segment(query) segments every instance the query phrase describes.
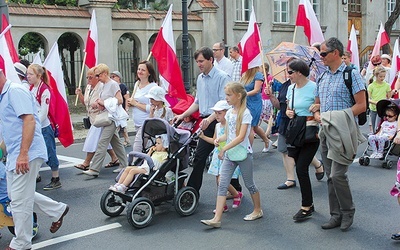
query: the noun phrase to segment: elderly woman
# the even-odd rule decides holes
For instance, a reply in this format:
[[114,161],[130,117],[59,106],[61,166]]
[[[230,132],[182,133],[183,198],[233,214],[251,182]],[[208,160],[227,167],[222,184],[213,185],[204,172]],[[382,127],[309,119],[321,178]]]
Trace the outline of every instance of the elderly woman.
[[[127,159],[125,149],[119,137],[117,130],[117,125],[115,120],[112,120],[111,124],[107,126],[102,127],[101,135],[94,155],[92,164],[89,169],[90,170],[83,171],[84,174],[97,177],[98,176],[106,154],[107,148],[110,143],[117,156],[120,163],[120,167],[127,167]],[[104,64],[100,64],[94,67],[94,75],[98,80],[104,84],[102,91],[100,93],[99,98],[90,106],[94,109],[97,109],[101,111],[105,109],[105,102],[111,100],[111,98],[116,98],[119,107],[122,103],[122,97],[120,89],[118,83],[111,79],[109,75],[109,67]]]
[[[299,59],[295,59],[289,62],[287,70],[290,79],[294,84],[290,85],[286,94],[287,104],[286,114],[291,120],[296,116],[307,116],[307,122],[314,121],[313,113],[310,111],[310,107],[314,104],[315,99],[314,92],[316,88],[316,83],[311,81],[307,78],[310,71],[308,65],[303,61]],[[288,156],[294,159],[296,167],[296,172],[300,186],[302,198],[302,202],[301,209],[292,217],[296,221],[301,221],[310,217],[314,211],[313,198],[310,179],[309,176],[309,166],[312,161],[314,156],[318,149],[319,145],[319,139],[317,138],[310,142],[306,142],[301,146],[287,145]]]
[[[86,78],[88,83],[83,96],[81,88],[76,88],[75,92],[79,99],[82,104],[85,105],[90,122],[93,124],[96,116],[99,112],[99,110],[92,107],[98,98],[103,88],[103,83],[98,80],[95,76],[93,67],[87,71]],[[87,153],[86,157],[83,163],[73,167],[85,171],[89,169],[91,161],[95,153],[99,139],[100,139],[102,128],[100,127],[91,126],[89,130],[83,147],[83,151]],[[109,145],[107,151],[111,157],[111,161],[106,167],[118,166],[119,162],[117,157],[111,147]]]
[[136,134],[133,146],[133,151],[142,152],[142,147],[141,128],[143,124],[145,119],[149,118],[150,110],[151,105],[150,100],[146,95],[148,95],[150,89],[155,86],[158,86],[157,81],[157,76],[154,69],[153,65],[148,61],[143,61],[138,64],[137,75],[138,79],[134,87],[133,93],[131,98],[127,100],[128,105],[132,107],[132,114],[135,127]]

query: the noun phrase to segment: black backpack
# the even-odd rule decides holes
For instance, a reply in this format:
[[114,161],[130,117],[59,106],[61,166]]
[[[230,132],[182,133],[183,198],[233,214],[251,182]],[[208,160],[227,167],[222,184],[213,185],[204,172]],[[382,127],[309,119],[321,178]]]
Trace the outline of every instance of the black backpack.
[[[353,105],[355,104],[355,100],[352,91],[352,79],[351,75],[352,71],[354,68],[350,66],[346,66],[345,70],[343,72],[343,77],[347,88],[348,88]],[[366,108],[366,110],[358,115],[358,124],[360,125],[364,125],[367,121],[367,112],[369,104],[369,98],[367,89],[365,88]]]

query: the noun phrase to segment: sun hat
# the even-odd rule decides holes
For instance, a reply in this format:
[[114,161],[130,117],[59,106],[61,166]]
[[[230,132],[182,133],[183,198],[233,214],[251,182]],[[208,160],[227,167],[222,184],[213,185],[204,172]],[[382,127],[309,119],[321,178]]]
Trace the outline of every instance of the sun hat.
[[382,54],[381,57],[383,60],[385,58],[386,59],[390,61],[391,61],[391,59],[389,55],[387,54]]
[[146,98],[150,98],[155,100],[156,101],[163,101],[165,105],[170,106],[168,101],[167,101],[165,97],[166,93],[164,89],[162,87],[158,86],[154,86],[149,90],[148,94],[145,95]]
[[26,75],[27,69],[22,63],[18,62],[16,62],[15,64],[14,62],[14,67],[17,72],[18,75],[24,77],[25,79]]
[[123,77],[122,79],[122,74],[118,71],[114,71],[110,74],[113,75],[115,75],[119,77],[122,82]]
[[168,135],[166,134],[159,134],[161,135],[156,135],[155,138],[161,138],[162,142],[164,148],[168,148],[169,146],[169,142]]
[[215,111],[219,111],[226,110],[230,109],[231,107],[227,102],[226,100],[221,100],[217,102],[214,106],[215,107],[209,108]]

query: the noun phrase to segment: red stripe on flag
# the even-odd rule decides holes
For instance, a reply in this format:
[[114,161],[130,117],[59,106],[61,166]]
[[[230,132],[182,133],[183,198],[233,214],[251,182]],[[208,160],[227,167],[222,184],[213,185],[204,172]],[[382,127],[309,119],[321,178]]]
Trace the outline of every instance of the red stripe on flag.
[[85,63],[89,69],[95,66],[96,64],[95,45],[95,43],[90,36],[91,35],[91,31],[89,29],[87,40],[85,51],[86,53],[86,59]]
[[261,41],[259,34],[258,27],[257,23],[254,23],[254,31],[248,38],[245,42],[243,48],[242,47],[240,43],[239,42],[238,48],[239,46],[240,53],[242,56],[242,69],[241,74],[248,70],[249,63],[260,54],[259,42]]
[[385,45],[390,43],[390,39],[387,33],[385,32],[387,31],[385,31],[381,33],[381,43],[380,45],[381,47]]
[[70,146],[74,141],[72,129],[71,125],[71,121],[69,112],[68,105],[65,100],[60,93],[58,89],[57,83],[50,71],[47,71],[49,78],[49,85],[51,88],[54,96],[51,96],[51,102],[54,102],[54,106],[57,110],[52,114],[56,114],[54,118],[56,123],[59,127],[59,134],[58,138],[61,144],[65,147]]
[[307,19],[307,17],[305,7],[304,5],[300,4],[298,8],[298,12],[296,20],[296,26],[303,26],[304,28],[305,35],[307,36],[309,44],[310,44],[311,38],[311,24],[309,19]]
[[[13,63],[18,62],[19,62],[19,57],[14,45],[10,30],[8,30],[4,35],[6,40],[9,51],[12,59]],[[3,31],[9,24],[5,14],[2,14],[2,26],[1,31]]]

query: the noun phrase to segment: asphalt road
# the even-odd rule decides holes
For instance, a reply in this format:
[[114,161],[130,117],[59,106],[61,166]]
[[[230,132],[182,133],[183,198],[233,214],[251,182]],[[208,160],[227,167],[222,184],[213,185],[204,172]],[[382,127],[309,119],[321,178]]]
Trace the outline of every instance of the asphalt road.
[[[62,166],[60,171],[62,186],[61,190],[43,191],[43,187],[50,179],[51,173],[49,169],[41,169],[42,182],[37,185],[37,190],[57,200],[67,203],[70,207],[70,213],[65,217],[63,225],[56,234],[50,234],[49,229],[51,222],[45,215],[39,215],[39,233],[33,241],[33,249],[110,249],[117,250],[138,248],[143,249],[319,249],[398,249],[400,244],[390,239],[391,234],[400,231],[399,205],[394,197],[390,196],[389,192],[395,180],[396,169],[382,169],[380,160],[372,160],[370,167],[360,166],[357,162],[352,164],[349,171],[349,177],[356,208],[354,223],[349,232],[341,232],[339,228],[323,231],[320,226],[329,219],[326,178],[319,182],[315,179],[314,170],[310,168],[311,179],[314,195],[314,203],[316,211],[310,219],[301,223],[295,223],[291,217],[300,209],[301,200],[299,187],[286,190],[275,189],[286,178],[281,161],[281,154],[274,150],[269,153],[261,153],[262,144],[260,139],[255,139],[254,168],[255,181],[260,191],[264,217],[256,221],[246,222],[242,218],[253,210],[249,192],[245,190],[242,205],[236,210],[230,209],[223,217],[221,229],[211,229],[201,224],[199,220],[212,218],[215,205],[216,191],[215,177],[205,173],[199,207],[194,215],[187,217],[180,217],[174,209],[171,202],[156,207],[156,213],[150,225],[142,230],[135,229],[128,223],[125,211],[118,217],[110,218],[101,212],[99,204],[101,196],[114,181],[115,174],[109,169],[102,169],[99,178],[93,179],[81,174],[71,166],[83,160],[82,143],[77,143],[67,148],[57,147]],[[0,241],[0,249],[4,249],[9,243],[12,236],[5,227],[0,232],[4,235]],[[367,145],[363,144],[359,148],[359,156]],[[231,207],[232,201],[227,202]]]

